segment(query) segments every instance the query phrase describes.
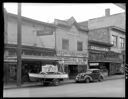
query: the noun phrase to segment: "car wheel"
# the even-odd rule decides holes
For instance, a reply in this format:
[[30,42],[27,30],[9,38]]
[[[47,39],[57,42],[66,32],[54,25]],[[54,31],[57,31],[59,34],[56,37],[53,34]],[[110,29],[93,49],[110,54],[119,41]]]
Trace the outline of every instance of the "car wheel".
[[53,81],[53,85],[56,86],[57,86],[61,83],[60,82],[58,79],[54,79]]
[[89,83],[90,81],[89,77],[88,79],[87,77],[85,80],[86,83]]
[[79,81],[74,81],[77,83],[79,83]]
[[44,86],[45,84],[44,85],[44,80],[42,79],[40,79],[41,85]]
[[103,82],[103,77],[101,75],[99,78],[100,83],[102,80]]

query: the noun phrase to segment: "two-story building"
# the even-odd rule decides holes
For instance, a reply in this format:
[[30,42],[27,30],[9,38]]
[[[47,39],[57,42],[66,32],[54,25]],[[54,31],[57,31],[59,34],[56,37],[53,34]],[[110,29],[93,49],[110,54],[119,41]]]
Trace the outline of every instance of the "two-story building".
[[[110,55],[113,53],[114,54],[116,55],[112,55],[114,57],[118,59],[115,60],[114,58],[114,60],[110,58],[111,60],[108,62],[112,61],[111,62],[110,66],[111,70],[110,74],[114,74],[120,69],[118,68],[122,66],[123,64],[124,66],[125,57],[124,59],[125,55],[125,52],[124,54],[125,50],[125,23],[126,19],[125,16],[125,12],[123,13],[121,13],[110,15],[110,9],[106,9],[105,12],[105,16],[92,19],[89,20],[84,22],[78,23],[81,25],[86,26],[84,27],[88,26],[89,32],[89,42],[91,41],[95,42],[102,43],[100,44],[104,43],[108,45],[108,44],[110,45],[114,45],[112,46],[108,46],[109,50],[110,51],[108,52],[113,52],[108,55],[112,56]],[[94,48],[99,50],[102,48],[92,47],[94,50]],[[90,42],[89,46],[91,44]],[[115,72],[114,70],[115,68]]]
[[[122,62],[123,64],[123,59],[121,57],[121,53],[119,52],[117,52],[110,49],[113,48],[114,44],[110,42],[114,41],[110,38],[110,36],[113,28],[116,28],[114,27],[106,27],[104,28],[94,29],[89,31],[89,42],[88,40],[89,46],[89,60],[88,58],[89,64],[89,68],[98,68],[104,70],[106,69],[108,71],[108,75],[114,74],[121,73],[120,69],[121,67]],[[94,36],[95,34],[95,38]]]
[[44,42],[46,42],[49,46],[48,42],[50,42],[50,38],[53,39],[51,38],[55,37],[55,38],[52,42],[56,43],[55,44],[56,53],[57,57],[60,61],[59,62],[63,67],[63,71],[69,74],[69,78],[74,78],[77,73],[80,72],[85,72],[88,67],[88,31],[87,27],[86,29],[79,25],[73,17],[71,17],[71,18],[67,20],[63,20],[55,19],[54,23],[56,26],[56,30],[53,34],[53,35],[46,36],[42,36],[42,39],[49,38],[45,41],[45,39]]
[[[21,20],[22,20],[22,26],[21,33],[22,37],[22,42],[21,46],[22,50],[21,56],[22,62],[22,81],[29,81],[28,74],[28,72],[40,72],[41,70],[41,66],[47,64],[56,64],[57,59],[56,56],[55,48],[53,42],[50,42],[51,45],[50,46],[46,46],[39,36],[37,36],[41,34],[39,33],[43,33],[43,35],[52,35],[56,28],[56,26],[52,24],[42,22],[28,18],[22,16]],[[16,84],[17,68],[17,24],[18,20],[17,15],[5,12],[5,27],[4,36],[5,40],[4,45],[4,82],[6,83],[15,82]]]

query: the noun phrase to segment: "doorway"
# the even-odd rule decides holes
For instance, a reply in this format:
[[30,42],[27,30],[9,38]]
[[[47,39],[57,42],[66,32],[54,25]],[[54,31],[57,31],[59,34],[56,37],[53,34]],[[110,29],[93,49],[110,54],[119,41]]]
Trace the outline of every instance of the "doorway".
[[75,78],[78,73],[78,65],[68,65],[68,69],[69,79],[75,79]]

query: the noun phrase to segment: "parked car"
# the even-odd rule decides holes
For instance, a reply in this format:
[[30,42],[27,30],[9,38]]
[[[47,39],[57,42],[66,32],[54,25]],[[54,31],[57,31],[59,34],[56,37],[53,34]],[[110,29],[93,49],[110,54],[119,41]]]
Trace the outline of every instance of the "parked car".
[[76,76],[75,81],[76,82],[84,82],[88,83],[94,81],[103,81],[104,77],[100,70],[101,69],[88,69],[87,72],[83,73],[80,73]]

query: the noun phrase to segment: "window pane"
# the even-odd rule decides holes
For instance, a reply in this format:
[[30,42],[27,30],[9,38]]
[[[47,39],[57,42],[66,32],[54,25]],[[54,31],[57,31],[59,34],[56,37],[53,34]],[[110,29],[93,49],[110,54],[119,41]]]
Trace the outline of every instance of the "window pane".
[[77,42],[77,49],[78,51],[82,51],[83,49],[83,43],[81,42]]
[[113,35],[112,36],[112,44],[115,46],[113,47],[117,47],[117,36]]
[[69,50],[69,40],[63,39],[62,40],[62,49]]
[[124,38],[120,37],[120,47],[123,48],[124,48],[125,44],[125,42]]

